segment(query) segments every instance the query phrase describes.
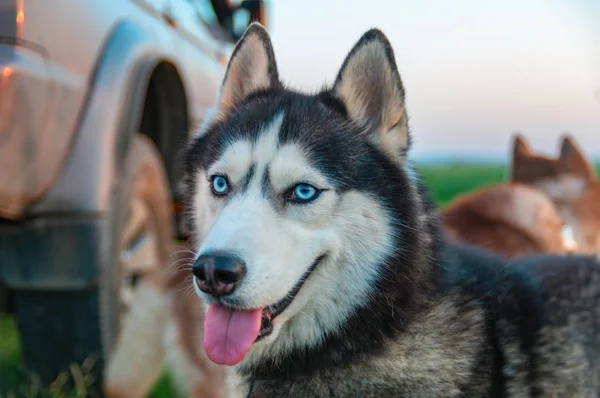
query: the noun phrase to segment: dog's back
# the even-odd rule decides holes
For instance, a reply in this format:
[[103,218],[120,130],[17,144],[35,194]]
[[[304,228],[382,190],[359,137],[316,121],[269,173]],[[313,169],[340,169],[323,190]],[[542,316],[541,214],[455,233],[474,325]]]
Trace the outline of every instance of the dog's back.
[[[493,256],[476,248],[451,245],[446,249],[445,281],[448,288],[445,295],[459,296],[460,309],[486,308],[487,347],[496,347],[487,353],[502,373],[501,379],[487,378],[493,387],[490,396],[507,396],[492,394],[504,391],[510,396],[586,397],[599,396],[600,387],[600,264],[594,256],[580,255],[565,256],[551,255],[525,256],[505,264]],[[472,315],[462,320],[465,325],[474,319]],[[445,332],[439,338],[444,338]]]
[[[546,396],[567,397],[597,397],[600,390],[600,267],[594,256],[549,256],[545,255],[521,259],[510,265],[525,271],[527,275],[531,275],[532,285],[539,293],[538,297],[540,313],[530,315],[537,318],[540,326],[535,335],[536,343],[529,346],[528,341],[522,340],[523,351],[529,353],[531,362],[537,365],[530,370],[528,377],[531,382],[529,390],[530,396],[539,396],[542,391]],[[524,325],[530,321],[524,320]]]
[[561,233],[562,221],[550,199],[539,190],[520,184],[502,184],[461,196],[452,204],[442,211],[443,228],[448,238],[456,242],[470,243],[510,258],[526,254],[543,253],[565,253],[570,249],[563,241]]

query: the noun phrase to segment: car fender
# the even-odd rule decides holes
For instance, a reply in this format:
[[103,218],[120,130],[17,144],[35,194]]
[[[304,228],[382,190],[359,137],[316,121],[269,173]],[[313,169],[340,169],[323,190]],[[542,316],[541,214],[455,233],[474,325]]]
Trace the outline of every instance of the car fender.
[[137,131],[142,113],[147,86],[152,72],[158,63],[167,60],[163,49],[157,45],[152,33],[131,22],[125,21],[115,27],[102,54],[92,82],[89,96],[83,112],[72,150],[61,173],[46,195],[29,210],[29,216],[37,216],[46,213],[83,213],[102,214],[109,208],[112,188],[119,183],[120,171],[130,139]]

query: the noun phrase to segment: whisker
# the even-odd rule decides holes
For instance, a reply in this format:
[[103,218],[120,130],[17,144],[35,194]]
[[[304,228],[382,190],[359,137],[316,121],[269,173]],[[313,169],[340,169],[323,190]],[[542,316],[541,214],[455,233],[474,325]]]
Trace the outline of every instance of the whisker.
[[192,270],[192,268],[184,268],[186,269],[181,269],[177,270],[168,276],[174,276],[180,273],[181,272],[188,272],[191,276]]
[[[180,259],[172,263],[163,271],[163,275],[168,271],[170,271],[175,265],[175,268],[179,268],[184,267],[187,265],[191,268],[192,264],[193,266],[192,259],[188,259],[184,258],[185,259]],[[188,263],[186,264],[181,265],[183,261],[188,261]]]
[[197,253],[192,250],[184,248],[176,251],[172,253],[171,253],[169,257],[171,257],[175,255],[183,253],[187,253],[192,254],[195,258],[197,255]]
[[175,292],[183,295],[183,293],[181,293],[191,289],[193,292],[193,286],[191,282],[191,277],[184,279],[184,282],[188,282],[186,283],[182,283],[183,286],[178,287],[180,288],[175,289]]

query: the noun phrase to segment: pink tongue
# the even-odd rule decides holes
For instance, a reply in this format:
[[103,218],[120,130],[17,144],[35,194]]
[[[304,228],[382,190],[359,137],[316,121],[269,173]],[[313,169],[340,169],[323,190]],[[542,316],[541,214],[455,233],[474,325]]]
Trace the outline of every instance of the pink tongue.
[[247,311],[232,310],[217,304],[214,304],[209,306],[204,323],[204,348],[209,359],[218,364],[232,366],[237,364],[242,361],[250,347],[256,339],[260,330],[261,322],[262,309]]

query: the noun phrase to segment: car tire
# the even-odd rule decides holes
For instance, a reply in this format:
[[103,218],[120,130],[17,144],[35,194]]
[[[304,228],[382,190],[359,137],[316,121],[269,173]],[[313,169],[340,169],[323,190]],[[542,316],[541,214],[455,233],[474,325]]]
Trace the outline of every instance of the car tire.
[[[69,371],[72,364],[82,365],[90,357],[93,361],[93,367],[85,384],[101,394],[102,374],[106,361],[118,339],[122,323],[126,318],[125,288],[128,272],[150,258],[139,255],[137,251],[144,250],[149,238],[153,248],[143,253],[154,253],[155,263],[147,267],[148,274],[158,267],[167,267],[175,231],[172,199],[163,163],[153,142],[146,136],[136,133],[130,144],[124,165],[123,177],[119,177],[112,196],[112,203],[107,219],[107,224],[99,243],[106,255],[99,283],[83,291],[65,292],[17,291],[15,295],[16,312],[22,343],[22,354],[27,368],[33,373],[39,375],[42,384],[51,383],[62,372]],[[138,217],[140,205],[144,208],[145,222]],[[128,244],[130,239],[134,239],[134,250]],[[140,262],[131,267],[132,259]],[[141,223],[137,232],[134,223]],[[142,239],[135,236],[141,231]],[[150,238],[143,237],[147,231]]]

